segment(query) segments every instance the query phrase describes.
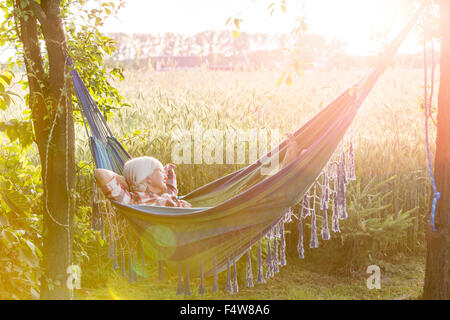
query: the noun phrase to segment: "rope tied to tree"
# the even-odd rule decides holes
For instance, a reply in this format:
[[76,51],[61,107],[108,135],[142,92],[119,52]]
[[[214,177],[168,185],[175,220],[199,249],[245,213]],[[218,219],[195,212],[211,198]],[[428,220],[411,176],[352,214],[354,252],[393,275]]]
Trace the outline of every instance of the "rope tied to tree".
[[[434,177],[431,161],[429,141],[428,134],[428,118],[431,117],[431,108],[433,96],[434,86],[434,72],[435,68],[433,39],[431,30],[430,26],[430,22],[429,15],[430,5],[428,5],[427,10],[425,17],[424,48],[424,106],[425,128],[425,135],[428,167],[432,184],[433,190],[433,199],[430,217],[431,217],[430,221],[432,229],[435,233],[437,230],[435,223],[435,213],[437,201],[440,199],[440,194],[437,189]],[[429,100],[427,96],[428,91],[427,86],[428,86],[427,73],[427,56],[426,52],[427,46],[427,39],[430,35],[431,51],[431,80],[430,95]]]

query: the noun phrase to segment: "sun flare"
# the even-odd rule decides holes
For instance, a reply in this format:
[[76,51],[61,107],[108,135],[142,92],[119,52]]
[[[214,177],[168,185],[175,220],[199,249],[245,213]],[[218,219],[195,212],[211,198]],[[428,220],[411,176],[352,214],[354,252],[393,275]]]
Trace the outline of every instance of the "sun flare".
[[[138,1],[129,2],[119,15],[119,19],[111,19],[105,26],[105,31],[112,32],[147,33],[158,33],[169,32],[186,34],[190,35],[207,30],[219,31],[224,30],[232,30],[235,26],[226,26],[227,18],[237,17],[243,21],[239,24],[240,32],[276,34],[288,34],[296,27],[299,16],[304,16],[309,27],[307,32],[323,36],[328,42],[337,40],[345,44],[346,51],[351,54],[362,55],[373,54],[400,29],[406,18],[404,0],[344,0],[340,1],[322,0],[286,1],[286,11],[278,9],[271,14],[268,7],[273,1],[255,1],[251,0],[229,1],[193,0],[188,2],[176,0],[168,0],[157,3]],[[403,46],[401,51],[417,51],[418,46],[415,40],[409,37]]]

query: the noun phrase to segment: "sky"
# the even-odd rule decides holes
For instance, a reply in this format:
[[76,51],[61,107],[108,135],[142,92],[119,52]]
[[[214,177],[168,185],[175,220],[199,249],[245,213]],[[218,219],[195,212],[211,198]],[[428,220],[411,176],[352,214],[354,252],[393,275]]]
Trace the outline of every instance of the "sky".
[[[128,0],[126,5],[119,13],[119,17],[108,20],[103,31],[108,32],[149,33],[159,33],[170,32],[190,35],[207,30],[233,30],[225,24],[229,17],[238,17],[242,19],[240,30],[248,33],[262,32],[271,34],[290,33],[295,26],[297,18],[302,15],[306,15],[306,21],[309,27],[308,32],[322,35],[328,41],[338,39],[346,43],[346,50],[349,54],[364,55],[377,53],[386,42],[394,37],[406,22],[405,16],[402,12],[402,0],[286,0],[287,8],[286,14],[278,8],[271,17],[268,7],[272,2],[281,0]],[[417,52],[422,49],[418,44],[415,36],[411,33],[399,51],[403,53]],[[387,39],[373,38],[379,32],[387,34]]]

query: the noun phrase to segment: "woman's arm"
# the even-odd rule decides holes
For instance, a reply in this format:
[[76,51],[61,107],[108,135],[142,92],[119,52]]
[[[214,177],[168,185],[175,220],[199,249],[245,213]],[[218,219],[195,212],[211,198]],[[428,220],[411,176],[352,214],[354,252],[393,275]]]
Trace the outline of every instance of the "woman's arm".
[[103,169],[95,169],[94,174],[95,178],[103,193],[108,199],[114,200],[120,202],[124,204],[136,204],[136,202],[132,195],[128,190],[128,186],[126,182],[124,177],[113,172],[109,170]]
[[[282,169],[286,166],[296,158],[298,157],[299,153],[299,147],[293,134],[289,133],[286,135],[288,136],[287,141],[287,149],[284,158],[282,162]],[[308,149],[303,149],[300,153],[300,155],[306,152],[307,150]]]
[[100,186],[104,186],[105,185],[113,179],[114,175],[114,174],[112,171],[104,169],[95,169],[94,174],[94,176],[97,182]]
[[173,164],[169,163],[164,167],[164,171],[166,175],[166,180],[167,190],[167,194],[178,195],[177,183],[175,174],[174,169],[176,166]]
[[108,183],[115,177],[118,182],[126,189],[128,189],[128,185],[125,178],[124,177],[106,169],[95,169],[94,174],[94,176],[99,186],[103,187],[104,186]]

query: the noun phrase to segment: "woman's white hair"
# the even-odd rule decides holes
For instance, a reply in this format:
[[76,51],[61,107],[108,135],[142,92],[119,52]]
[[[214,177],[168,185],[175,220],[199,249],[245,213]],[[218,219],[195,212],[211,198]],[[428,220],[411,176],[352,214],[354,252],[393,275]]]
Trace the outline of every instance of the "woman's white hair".
[[127,161],[124,166],[123,174],[128,184],[130,191],[136,191],[145,192],[147,185],[145,181],[146,178],[153,173],[155,169],[159,169],[163,170],[163,166],[161,162],[155,158],[146,156],[142,157],[138,157]]

